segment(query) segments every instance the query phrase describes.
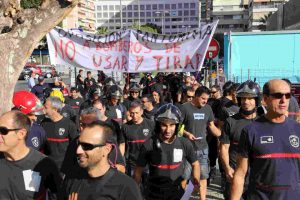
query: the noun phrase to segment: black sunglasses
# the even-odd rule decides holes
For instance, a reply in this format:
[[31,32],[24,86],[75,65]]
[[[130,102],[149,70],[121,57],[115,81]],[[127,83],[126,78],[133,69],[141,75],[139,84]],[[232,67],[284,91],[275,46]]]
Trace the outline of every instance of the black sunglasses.
[[14,131],[21,130],[21,128],[11,129],[9,129],[5,127],[0,126],[0,134],[3,135],[7,135],[10,131]]
[[279,93],[273,93],[268,95],[271,96],[276,99],[281,99],[284,95],[286,99],[290,99],[291,97],[291,93],[285,93],[287,94]]
[[81,146],[84,151],[89,151],[95,149],[93,148],[102,147],[106,145],[107,144],[93,144],[81,142],[80,143],[77,139],[77,146]]
[[187,98],[194,98],[194,96],[191,96],[187,95]]

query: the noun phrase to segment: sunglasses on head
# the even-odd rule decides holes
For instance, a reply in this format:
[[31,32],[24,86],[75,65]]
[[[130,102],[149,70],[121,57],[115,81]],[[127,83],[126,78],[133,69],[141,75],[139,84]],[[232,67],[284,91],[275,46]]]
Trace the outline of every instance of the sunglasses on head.
[[82,142],[81,143],[78,139],[77,142],[77,146],[81,146],[81,148],[85,151],[89,151],[95,149],[93,148],[102,147],[106,145],[107,144],[93,144]]
[[285,93],[287,94],[279,93],[273,93],[268,95],[271,96],[276,99],[281,99],[284,95],[286,99],[290,99],[291,97],[291,93]]
[[21,128],[11,129],[5,128],[7,127],[0,126],[0,134],[3,135],[7,135],[10,131],[14,131],[21,130]]

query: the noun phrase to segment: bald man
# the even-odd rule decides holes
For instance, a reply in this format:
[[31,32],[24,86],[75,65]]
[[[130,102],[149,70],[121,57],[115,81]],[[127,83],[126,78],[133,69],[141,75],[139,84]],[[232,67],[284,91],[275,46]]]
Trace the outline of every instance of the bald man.
[[64,183],[61,198],[72,200],[82,199],[95,200],[107,198],[112,199],[120,199],[141,200],[142,198],[136,183],[131,178],[115,169],[111,168],[109,161],[108,156],[112,149],[112,136],[113,132],[110,126],[100,121],[98,122],[94,122],[85,126],[78,139],[76,152],[79,165],[87,171],[87,175],[79,178],[70,179],[66,179]]
[[288,109],[291,96],[291,88],[284,80],[271,80],[263,86],[263,97],[267,107],[267,114],[259,118],[243,129],[239,143],[239,154],[237,160],[237,168],[233,180],[231,192],[231,200],[240,200],[243,191],[244,179],[250,165],[249,189],[247,195],[247,200],[254,200],[277,199],[291,200],[298,199],[300,194],[300,161],[299,163],[300,153],[299,141],[300,133],[300,125],[285,116]]
[[47,196],[47,190],[51,191],[51,197],[55,198],[58,188],[61,184],[61,181],[58,169],[55,164],[51,159],[39,152],[26,146],[26,138],[31,125],[30,119],[26,115],[19,111],[11,111],[3,114],[0,118],[0,194],[0,199],[39,199],[44,200],[49,194]]

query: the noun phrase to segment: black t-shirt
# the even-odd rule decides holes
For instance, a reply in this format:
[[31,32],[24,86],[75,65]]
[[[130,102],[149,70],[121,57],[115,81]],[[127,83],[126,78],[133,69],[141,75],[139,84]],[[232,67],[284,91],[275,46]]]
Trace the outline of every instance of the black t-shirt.
[[94,78],[88,79],[89,78],[85,78],[84,81],[84,88],[86,92],[89,91],[90,91],[94,90],[97,86],[97,84]]
[[127,111],[124,105],[120,103],[115,106],[114,106],[107,104],[106,107],[106,115],[107,117],[112,119],[119,123],[120,125],[122,124],[124,119],[126,118],[125,116]]
[[85,176],[75,179],[67,179],[64,181],[63,188],[61,192],[61,199],[68,199],[68,196],[74,193],[78,193],[78,200],[108,200],[106,199],[115,200],[141,200],[143,199],[140,193],[140,191],[135,181],[126,175],[116,170],[111,168],[104,175],[100,177],[93,178]]
[[76,115],[80,116],[79,115],[79,112],[81,104],[84,102],[83,98],[79,97],[75,99],[74,99],[70,97],[69,97],[65,99],[67,100],[66,101],[65,103],[71,106],[74,111],[75,111]]
[[75,110],[70,106],[71,105],[66,104],[65,105],[62,109],[60,113],[60,114],[66,118],[67,118],[71,120],[75,123],[76,123],[77,117]]
[[52,158],[60,169],[62,163],[64,159],[65,155],[69,142],[78,136],[78,133],[75,125],[72,121],[68,119],[63,117],[62,119],[56,122],[52,122],[51,120],[47,118],[42,122],[42,126],[46,132],[47,138],[47,140],[45,148],[45,154]]
[[6,160],[0,152],[0,199],[6,200],[8,199],[19,200],[46,199],[46,193],[49,188],[51,192],[56,193],[61,184],[61,180],[58,169],[53,161],[47,157],[36,150],[30,149],[29,153],[25,157],[20,160],[16,161],[12,161]]
[[273,123],[269,121],[263,116],[244,128],[241,135],[239,145],[239,154],[243,157],[248,158],[250,170],[249,183],[249,188],[247,194],[247,199],[252,200],[267,200],[271,199],[290,200],[299,199],[300,191],[300,164],[299,160],[300,156],[300,147],[299,143],[300,131],[300,125],[293,120],[288,118],[282,123]]
[[128,98],[124,100],[122,104],[124,105],[127,110],[129,110],[130,106],[131,103],[136,100],[141,100],[139,98],[135,99],[131,96],[128,97]]
[[139,166],[145,167],[148,163],[149,167],[149,178],[159,177],[164,178],[168,178],[172,180],[172,181],[176,181],[181,178],[184,171],[184,167],[186,160],[191,164],[197,160],[193,147],[190,141],[182,137],[178,137],[170,144],[165,143],[160,140],[157,136],[153,136],[153,137],[149,139],[142,145],[138,159],[136,164]]
[[207,129],[207,124],[210,122],[214,121],[214,116],[211,108],[208,104],[200,108],[196,107],[192,104],[192,103],[188,102],[184,104],[183,103],[182,108],[183,123],[185,126],[185,130],[193,134],[196,138],[201,137],[203,138],[198,140],[192,141],[196,148],[201,150],[209,147],[208,146],[206,139]]
[[154,107],[151,111],[147,111],[149,110],[144,109],[143,113],[143,117],[152,121],[156,120],[155,119],[155,115],[157,111],[157,108]]
[[226,119],[223,127],[221,136],[219,138],[220,142],[224,144],[230,144],[229,151],[229,162],[230,166],[234,169],[236,168],[236,157],[238,149],[238,146],[242,129],[256,119],[246,119],[239,113],[238,113],[233,116]]
[[127,163],[131,165],[135,165],[138,158],[138,155],[140,151],[140,149],[143,143],[153,135],[154,127],[155,125],[153,121],[144,118],[141,124],[135,124],[131,121],[123,125],[122,129],[121,140],[120,138],[120,143],[126,143],[126,157]]
[[227,118],[234,115],[235,114],[239,112],[239,107],[232,101],[225,97],[224,97],[220,99],[220,102],[216,114],[216,118],[222,121],[225,121],[226,119]]

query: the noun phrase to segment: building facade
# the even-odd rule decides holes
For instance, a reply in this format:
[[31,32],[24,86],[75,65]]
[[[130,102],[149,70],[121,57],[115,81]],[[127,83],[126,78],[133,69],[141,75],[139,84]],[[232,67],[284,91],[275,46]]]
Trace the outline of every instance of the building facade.
[[87,32],[94,33],[96,29],[95,28],[95,0],[80,0],[78,4],[74,9],[62,22],[62,27],[66,29],[76,28],[80,28]]
[[213,4],[212,5],[213,1],[213,0],[198,0],[200,1],[201,17],[201,22],[206,23],[211,22],[212,20],[211,13],[212,15],[213,6],[212,8]]
[[248,21],[249,17],[248,8],[248,0],[213,0],[213,7],[212,16],[213,20],[215,20],[219,19],[219,23],[217,28],[216,33],[222,33],[231,31],[234,32],[242,32],[247,31],[248,27]]
[[126,28],[130,27],[134,24],[138,24],[142,25],[148,23],[156,24],[158,26],[162,27],[163,34],[172,34],[176,33],[185,32],[199,27],[199,23],[200,15],[199,9],[200,5],[199,0],[150,0],[152,1],[146,0],[99,0],[95,3],[96,5],[96,28],[101,27],[106,28],[110,31],[115,31],[121,29],[121,27]]
[[248,30],[251,31],[262,31],[266,30],[266,24],[267,20],[271,15],[277,11],[279,6],[283,3],[290,1],[288,0],[249,0],[249,17]]

